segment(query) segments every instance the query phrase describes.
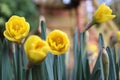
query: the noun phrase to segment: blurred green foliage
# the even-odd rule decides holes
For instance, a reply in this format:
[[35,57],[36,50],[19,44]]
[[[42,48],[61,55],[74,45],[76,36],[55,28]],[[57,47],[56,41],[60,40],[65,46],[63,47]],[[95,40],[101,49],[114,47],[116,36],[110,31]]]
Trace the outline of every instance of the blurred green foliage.
[[0,32],[2,33],[4,30],[5,26],[5,22],[8,21],[8,20],[12,15],[16,15],[25,17],[26,21],[28,21],[30,23],[31,29],[31,30],[37,27],[38,25],[39,19],[39,15],[36,7],[33,1],[31,0],[0,0]]

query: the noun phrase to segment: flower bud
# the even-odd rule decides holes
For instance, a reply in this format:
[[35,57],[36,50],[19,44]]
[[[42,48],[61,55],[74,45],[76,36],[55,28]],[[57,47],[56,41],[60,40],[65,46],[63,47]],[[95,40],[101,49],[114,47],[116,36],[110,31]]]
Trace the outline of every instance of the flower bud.
[[105,80],[108,80],[109,72],[109,59],[108,54],[105,48],[103,48],[102,53],[102,58],[103,68]]
[[25,51],[28,58],[30,62],[30,63],[34,64],[39,63],[44,60],[47,55],[48,51],[49,51],[49,47],[46,41],[42,40],[39,36],[33,35],[32,35],[29,37],[28,38],[25,43],[24,46]]

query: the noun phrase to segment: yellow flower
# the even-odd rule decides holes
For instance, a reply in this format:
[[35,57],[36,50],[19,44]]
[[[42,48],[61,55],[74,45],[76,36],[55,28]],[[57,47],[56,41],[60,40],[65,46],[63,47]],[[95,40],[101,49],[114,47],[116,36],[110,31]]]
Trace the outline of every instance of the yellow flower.
[[63,54],[68,50],[70,46],[70,42],[67,35],[65,35],[67,34],[59,30],[55,30],[50,33],[48,35],[46,40],[51,49],[52,54],[56,55]]
[[120,31],[118,31],[116,37],[117,35],[117,41],[120,41]]
[[99,55],[98,54],[98,49],[96,45],[92,44],[88,46],[87,49],[88,53],[90,53],[94,55],[95,56]]
[[115,18],[115,15],[112,15],[112,10],[104,3],[102,4],[101,4],[95,13],[93,17],[95,22],[97,23],[101,23],[105,22],[109,20],[113,20],[111,19]]
[[25,51],[30,62],[33,64],[39,63],[44,60],[47,55],[48,51],[49,51],[49,47],[46,41],[42,40],[39,36],[35,35],[31,35],[30,38],[29,36],[24,45],[24,47]]
[[6,29],[4,32],[4,35],[8,40],[16,42],[19,42],[28,35],[30,28],[29,23],[25,21],[25,18],[24,17],[20,17],[15,15],[11,17],[8,21],[8,22],[5,23]]

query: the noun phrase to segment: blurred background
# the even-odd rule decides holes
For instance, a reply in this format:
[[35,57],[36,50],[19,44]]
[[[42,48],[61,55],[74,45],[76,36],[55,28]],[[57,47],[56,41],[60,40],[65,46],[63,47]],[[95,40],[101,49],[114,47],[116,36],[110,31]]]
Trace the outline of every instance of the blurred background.
[[[105,39],[105,44],[108,45],[109,45],[109,41],[111,36],[115,34],[120,28],[120,10],[119,6],[120,0],[0,0],[0,38],[4,38],[4,36],[2,34],[5,28],[5,23],[12,15],[16,15],[25,17],[26,19],[30,24],[31,28],[31,33],[33,30],[33,32],[37,30],[39,26],[39,21],[41,16],[44,16],[45,18],[47,29],[48,34],[51,31],[55,29],[59,29],[66,32],[68,34],[69,38],[71,41],[71,47],[68,55],[67,56],[67,61],[66,59],[67,65],[67,69],[71,71],[71,68],[72,70],[74,66],[73,51],[72,46],[73,48],[73,38],[75,30],[76,29],[77,29],[81,32],[84,28],[92,19],[92,17],[95,11],[101,3],[105,2],[113,11],[113,15],[114,13],[116,16],[116,18],[112,21],[107,22],[100,25],[97,25],[93,27],[88,31],[89,35],[87,47],[88,47],[88,51],[91,51],[90,56],[91,72],[98,54],[98,35],[100,32],[105,36],[103,36]],[[92,57],[91,55],[92,53]]]

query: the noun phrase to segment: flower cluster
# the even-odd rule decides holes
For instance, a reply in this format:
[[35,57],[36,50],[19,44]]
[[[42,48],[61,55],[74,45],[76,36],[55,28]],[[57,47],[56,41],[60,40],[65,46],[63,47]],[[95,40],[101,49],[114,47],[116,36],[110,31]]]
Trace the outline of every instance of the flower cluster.
[[[38,63],[45,59],[45,56],[46,58],[48,52],[50,52],[55,55],[58,55],[63,54],[67,52],[70,46],[70,42],[68,38],[67,34],[60,30],[55,30],[51,32],[47,35],[47,36],[46,40],[42,40],[39,36],[35,35],[32,35],[28,37],[24,44],[24,48],[27,56],[28,56],[29,61],[32,63]],[[5,23],[6,29],[4,32],[4,35],[8,40],[19,43],[29,34],[30,26],[28,22],[26,21],[24,17],[20,17],[15,15],[11,17],[8,21],[8,22]],[[86,27],[85,31],[89,29],[92,25],[98,23],[102,23],[112,19],[116,16],[114,15],[112,15],[112,10],[104,3],[100,5],[100,6],[95,13],[94,12],[92,24],[87,27]],[[117,36],[118,40],[119,40],[119,37],[118,38]],[[119,34],[118,32],[118,37],[119,35]]]
[[[68,38],[67,34],[59,30],[55,30],[53,31],[49,34],[48,35],[46,40],[42,40],[39,36],[35,35],[32,35],[28,37],[24,44],[24,49],[28,58],[30,63],[35,64],[39,63],[44,60],[47,55],[48,52],[50,52],[55,55],[63,54],[64,53],[68,51],[66,50],[68,50],[70,46],[70,42]],[[8,21],[7,23],[6,21],[6,30],[4,31],[4,35],[8,40],[19,43],[20,42],[28,35],[30,27],[28,22],[26,22],[24,17],[20,17],[15,15],[11,17]]]

